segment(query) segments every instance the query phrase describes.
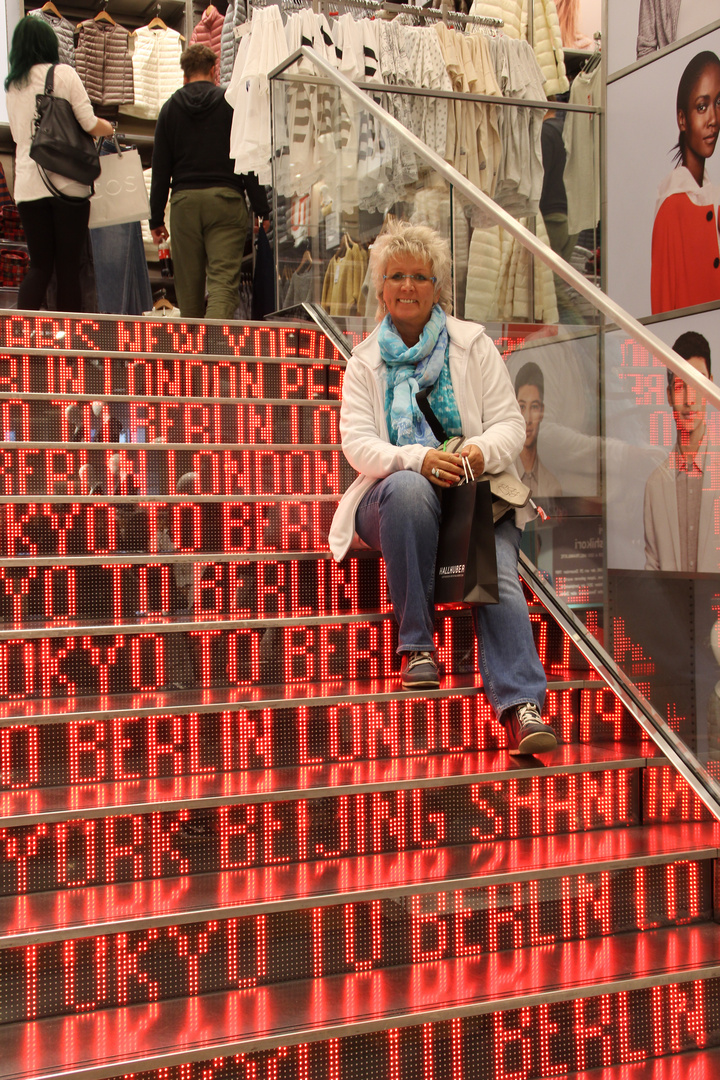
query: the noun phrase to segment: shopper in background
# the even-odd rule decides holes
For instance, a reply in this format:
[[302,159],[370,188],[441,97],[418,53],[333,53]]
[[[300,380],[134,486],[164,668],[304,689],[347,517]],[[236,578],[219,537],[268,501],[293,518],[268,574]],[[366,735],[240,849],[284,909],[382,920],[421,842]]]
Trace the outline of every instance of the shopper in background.
[[[8,61],[9,72],[5,82],[7,109],[11,132],[16,145],[14,194],[27,240],[30,264],[19,291],[17,308],[35,310],[41,309],[52,274],[56,270],[58,310],[72,312],[83,311],[80,276],[81,256],[86,247],[90,204],[89,198],[76,204],[51,195],[36,164],[29,155],[36,111],[36,95],[43,92],[48,69],[53,64],[58,64],[54,76],[54,94],[70,101],[79,125],[92,136],[110,136],[114,130],[109,122],[96,116],[81,80],[71,66],[59,63],[58,39],[53,29],[41,19],[27,16],[18,22],[13,35]],[[50,181],[67,196],[88,196],[88,187],[54,173],[48,173]]]
[[[440,686],[433,639],[435,565],[442,508],[442,492],[462,481],[464,456],[477,478],[488,472],[511,471],[524,443],[525,426],[504,361],[482,327],[447,316],[451,295],[451,256],[448,242],[430,227],[395,222],[372,244],[370,268],[378,302],[379,328],[353,350],[344,378],[340,424],[343,452],[359,476],[340,501],[330,532],[330,548],[335,559],[345,558],[356,534],[384,557],[392,605],[397,621],[402,684],[405,689],[428,689]],[[527,605],[518,576],[518,554],[522,526],[534,513],[524,509],[505,515],[494,527],[500,603],[473,607],[484,690],[506,732],[511,751],[530,755],[555,748],[556,734],[540,717],[546,691],[546,678],[535,647]],[[466,435],[461,455],[444,450],[418,408],[415,394],[427,387],[431,406],[448,435]]]
[[[214,84],[214,72],[217,61],[215,53],[205,45],[192,45],[180,56],[185,84],[163,104],[156,126],[152,166],[150,229],[155,242],[159,244],[169,236],[163,220],[169,189],[173,189],[170,204],[175,287],[178,305],[184,317],[230,319],[237,306],[242,262],[248,226],[247,193],[254,213],[263,218],[269,214],[267,199],[254,174],[236,174],[229,150],[233,110],[225,99],[224,90]],[[206,284],[208,296],[207,309],[205,303]]]
[[652,234],[651,289],[652,314],[720,300],[720,243],[718,233],[718,213],[720,201],[720,186],[712,183],[706,169],[706,162],[714,154],[720,129],[720,59],[713,51],[703,51],[695,56],[685,68],[677,89],[676,112],[679,134],[676,150],[676,167],[660,185]]

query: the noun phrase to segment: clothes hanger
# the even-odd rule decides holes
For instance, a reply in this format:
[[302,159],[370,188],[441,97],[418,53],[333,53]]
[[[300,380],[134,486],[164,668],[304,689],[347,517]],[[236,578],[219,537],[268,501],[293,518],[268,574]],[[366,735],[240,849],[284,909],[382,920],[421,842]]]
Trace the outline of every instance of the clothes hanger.
[[307,268],[309,270],[313,263],[312,257],[309,249],[305,249],[303,253],[302,257],[298,266],[298,272],[303,272],[303,268]]
[[153,304],[153,310],[172,310],[173,305],[167,297],[165,290],[163,289]]
[[96,15],[93,21],[105,21],[114,26],[117,24],[113,17],[106,10],[109,0],[104,0],[102,9]]
[[[160,18],[161,7],[160,3],[156,3],[156,15],[151,19],[147,25],[147,29],[151,30],[154,29],[159,29],[164,31],[168,30],[167,24]],[[181,41],[185,41],[185,37],[183,35],[179,35]]]
[[61,14],[55,5],[49,0],[42,6],[41,10],[45,12],[49,12],[57,16],[58,18],[62,18]]

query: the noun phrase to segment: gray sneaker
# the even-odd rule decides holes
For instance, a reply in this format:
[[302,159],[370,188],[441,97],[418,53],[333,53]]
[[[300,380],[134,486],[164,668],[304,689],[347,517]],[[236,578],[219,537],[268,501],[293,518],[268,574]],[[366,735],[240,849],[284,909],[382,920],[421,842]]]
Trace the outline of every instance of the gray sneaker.
[[557,739],[551,726],[543,722],[539,709],[534,703],[526,702],[506,711],[502,718],[508,737],[510,755],[529,755],[549,752],[557,747]]
[[403,689],[425,689],[438,688],[440,684],[439,672],[433,654],[427,651],[416,651],[403,654],[401,665],[401,678]]

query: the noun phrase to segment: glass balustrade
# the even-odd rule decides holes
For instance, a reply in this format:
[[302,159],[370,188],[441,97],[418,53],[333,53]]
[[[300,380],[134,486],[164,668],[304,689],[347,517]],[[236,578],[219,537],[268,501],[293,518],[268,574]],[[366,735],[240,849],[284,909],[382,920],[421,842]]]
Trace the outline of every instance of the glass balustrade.
[[[638,332],[617,326],[626,319],[599,290],[599,116],[593,111],[483,99],[458,99],[412,88],[381,87],[352,92],[307,52],[273,75],[271,85],[280,309],[306,302],[319,306],[351,347],[372,331],[378,317],[377,285],[368,274],[368,249],[391,217],[432,225],[450,241],[453,257],[453,312],[484,325],[506,360],[526,422],[526,441],[516,465],[545,513],[524,530],[523,548],[540,572],[656,710],[658,718],[720,779],[720,456],[720,426],[716,408],[678,372],[667,369],[668,355]],[[536,130],[546,121],[564,115],[596,160],[583,160],[581,205],[571,196],[571,222],[539,208],[543,176]],[[649,328],[671,349],[682,334],[699,329],[695,318],[661,321]],[[545,265],[531,237],[553,248],[577,274],[570,284],[562,275],[562,264]],[[706,312],[705,339],[720,341],[720,311]],[[460,177],[413,142],[412,134],[458,168]],[[691,355],[689,364],[704,375],[709,365]],[[518,236],[514,221],[526,226],[532,236]],[[492,206],[473,193],[479,189],[494,200]],[[699,765],[700,784],[714,786]],[[568,237],[567,224],[584,226]],[[691,338],[690,353],[701,347]]]

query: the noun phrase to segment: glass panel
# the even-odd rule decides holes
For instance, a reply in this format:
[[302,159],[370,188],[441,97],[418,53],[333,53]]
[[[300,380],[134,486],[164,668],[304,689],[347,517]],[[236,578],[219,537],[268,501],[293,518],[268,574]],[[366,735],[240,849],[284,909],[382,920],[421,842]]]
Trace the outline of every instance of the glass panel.
[[[608,622],[615,658],[686,744],[706,762],[713,777],[720,778],[720,457],[720,417],[701,395],[676,376],[629,335],[615,329],[607,333],[605,368],[606,420],[605,465],[607,480],[608,581]],[[713,345],[720,337],[720,310],[692,316],[662,320],[652,326],[654,333],[704,374],[710,374]]]
[[[590,282],[586,297],[549,268],[439,168],[430,167],[407,138],[331,82],[313,79],[309,60],[274,81],[276,192],[289,214],[288,230],[279,245],[279,270],[289,294],[305,280],[313,298],[342,327],[351,345],[375,327],[376,311],[365,251],[391,215],[434,225],[452,245],[454,312],[463,319],[482,322],[504,356],[526,421],[526,441],[516,466],[548,517],[525,528],[522,547],[678,735],[720,780],[720,446],[719,416],[679,379],[668,379],[666,365],[626,334],[606,327],[592,295],[599,284],[599,129],[596,115],[568,108],[564,119],[586,150],[579,174],[565,168],[568,210],[548,199],[552,154],[544,155],[548,173],[541,215],[542,160],[527,168],[549,131],[537,127],[551,121],[555,138],[563,110],[557,103],[541,110],[508,102],[449,101],[436,94],[383,89],[376,100],[425,140],[438,133],[428,117],[462,124],[473,114],[483,157],[452,162]],[[720,340],[720,310],[690,318],[661,321],[653,328],[662,341],[688,356],[688,330],[708,343]],[[709,372],[710,363],[690,358],[693,365]],[[702,344],[690,336],[691,352]]]
[[[586,326],[598,322],[594,306],[539,261],[517,240],[423,160],[402,135],[329,80],[313,76],[311,62],[303,58],[273,81],[274,192],[277,202],[278,306],[286,309],[304,300],[318,303],[346,333],[351,343],[373,330],[377,313],[376,293],[367,273],[367,250],[390,216],[431,224],[450,240],[454,254],[453,281],[454,311],[459,317],[485,323]],[[478,140],[478,155],[457,154],[455,162],[504,208],[596,284],[598,271],[595,261],[598,196],[591,163],[581,205],[576,211],[577,232],[568,236],[568,217],[550,201],[545,219],[538,209],[544,180],[538,135],[547,111],[499,100],[497,104],[464,98],[462,102],[427,91],[416,93],[385,88],[372,98],[444,156],[447,129],[472,124]],[[572,111],[589,125],[589,142],[595,145],[595,116]]]

